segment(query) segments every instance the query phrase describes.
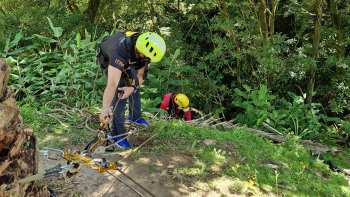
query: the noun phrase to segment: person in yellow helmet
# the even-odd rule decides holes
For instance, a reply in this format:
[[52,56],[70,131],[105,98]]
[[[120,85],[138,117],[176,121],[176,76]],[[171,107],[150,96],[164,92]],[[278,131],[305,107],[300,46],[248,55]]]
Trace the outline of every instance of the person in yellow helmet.
[[168,94],[163,97],[162,103],[157,106],[158,107],[168,112],[172,117],[179,118],[183,118],[187,121],[193,120],[192,119],[191,112],[189,106],[189,100],[187,96],[183,94],[174,93],[172,94]]
[[[115,106],[119,99],[119,95],[123,92],[117,107],[114,112],[111,133],[107,134],[107,138],[126,133],[126,130],[124,126],[126,98],[129,98],[129,113],[134,115],[130,119],[138,124],[150,125],[142,118],[141,109],[141,104],[140,87],[147,77],[147,72],[150,67],[152,62],[157,62],[161,60],[165,53],[166,49],[166,45],[162,37],[155,33],[149,32],[141,34],[135,32],[127,31],[121,32],[121,31],[113,34],[113,35],[106,37],[101,41],[96,49],[96,62],[98,62],[107,81],[107,86],[103,95],[103,105],[100,120],[101,122],[105,118],[103,122],[105,125],[109,120],[109,115],[112,115],[111,107]],[[128,148],[131,146],[126,139],[121,141],[120,137],[110,141],[121,148]],[[134,106],[130,106],[132,97],[134,101]]]

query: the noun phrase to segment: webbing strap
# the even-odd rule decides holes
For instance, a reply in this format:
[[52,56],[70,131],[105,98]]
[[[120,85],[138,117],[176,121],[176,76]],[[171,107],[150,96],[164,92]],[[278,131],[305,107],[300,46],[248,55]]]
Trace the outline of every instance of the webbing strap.
[[[126,35],[125,46],[127,51],[128,61],[129,61],[130,69],[132,75],[135,81],[135,86],[138,87],[139,85],[139,81],[137,77],[137,72],[136,72],[134,64],[136,63],[136,55],[133,48],[134,45],[133,45],[131,37],[133,34],[129,33],[131,32],[126,32],[125,35]],[[134,34],[137,32],[133,32]]]
[[149,68],[148,65],[150,62],[149,61],[145,61],[144,68],[143,80],[146,80],[148,75]]
[[177,94],[178,93],[174,93],[172,94],[171,95],[169,99],[168,112],[168,113],[172,115],[172,113],[171,113],[174,108],[173,103],[173,96]]

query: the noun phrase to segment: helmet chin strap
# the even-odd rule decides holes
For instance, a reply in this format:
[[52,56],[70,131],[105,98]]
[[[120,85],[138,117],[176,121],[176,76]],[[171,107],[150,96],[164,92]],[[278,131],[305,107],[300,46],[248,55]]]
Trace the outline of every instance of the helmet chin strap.
[[148,57],[145,61],[144,68],[143,80],[146,80],[147,79],[149,67],[148,66],[150,62],[149,58]]

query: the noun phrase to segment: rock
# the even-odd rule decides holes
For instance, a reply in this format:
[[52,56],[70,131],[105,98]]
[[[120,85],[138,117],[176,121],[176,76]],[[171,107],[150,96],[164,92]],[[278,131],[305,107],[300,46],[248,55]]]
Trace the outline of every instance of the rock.
[[188,150],[188,152],[187,150],[185,154],[189,156],[196,156],[197,153],[194,151],[192,151]]
[[216,140],[206,139],[202,142],[207,146],[214,145],[216,145],[217,141]]

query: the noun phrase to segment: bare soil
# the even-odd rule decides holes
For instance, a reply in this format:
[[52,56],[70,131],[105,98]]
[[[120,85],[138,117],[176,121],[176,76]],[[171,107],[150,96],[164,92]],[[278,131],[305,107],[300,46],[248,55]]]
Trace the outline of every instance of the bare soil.
[[[156,196],[221,196],[220,192],[199,190],[191,185],[187,185],[181,182],[182,177],[177,173],[177,169],[182,166],[193,165],[194,162],[192,157],[174,152],[166,152],[164,153],[137,153],[121,162],[123,166],[122,170],[129,176]],[[119,172],[117,171],[108,171],[111,173],[99,173],[88,166],[83,166],[81,172],[71,178],[70,182],[65,182],[64,177],[52,177],[44,179],[44,183],[54,190],[56,196],[112,196],[128,197],[139,196],[151,196]],[[39,169],[39,173],[45,170],[53,167],[59,163],[66,165],[64,160],[57,161],[55,160],[50,160],[43,156],[40,156]],[[121,157],[114,155],[104,157],[109,161],[116,161]],[[134,189],[132,189],[114,177],[118,177]],[[139,194],[133,190],[138,190]]]
[[[251,196],[253,193],[249,189],[246,184],[237,183],[234,177],[220,177],[217,173],[223,166],[211,166],[207,172],[201,174],[181,173],[179,172],[187,167],[202,165],[192,158],[197,154],[191,151],[145,152],[141,147],[139,150],[119,163],[123,164],[122,171],[136,182],[158,197],[180,197],[184,196],[189,197],[210,197],[233,196]],[[45,178],[41,184],[46,185],[53,190],[55,197],[67,196],[108,197],[132,197],[143,196],[147,197],[151,196],[145,191],[119,172],[120,171],[111,170],[106,173],[99,173],[88,166],[82,166],[81,172],[71,178],[69,182],[65,182],[64,177],[53,177]],[[107,161],[117,162],[129,152],[118,149],[113,153],[95,154],[92,159],[104,157]],[[65,166],[66,161],[62,159],[60,161],[50,160],[43,156],[39,156],[39,173],[51,168],[60,163]],[[146,131],[145,136],[141,135],[134,135],[129,138],[129,142],[134,147],[138,147],[150,137]],[[76,149],[81,150],[85,147],[85,144],[71,145],[66,147],[72,150]],[[142,147],[151,147],[155,145],[151,140]],[[59,157],[59,155],[52,155],[50,152],[50,156]],[[118,151],[122,156],[116,154]],[[230,148],[226,146],[222,148]]]

